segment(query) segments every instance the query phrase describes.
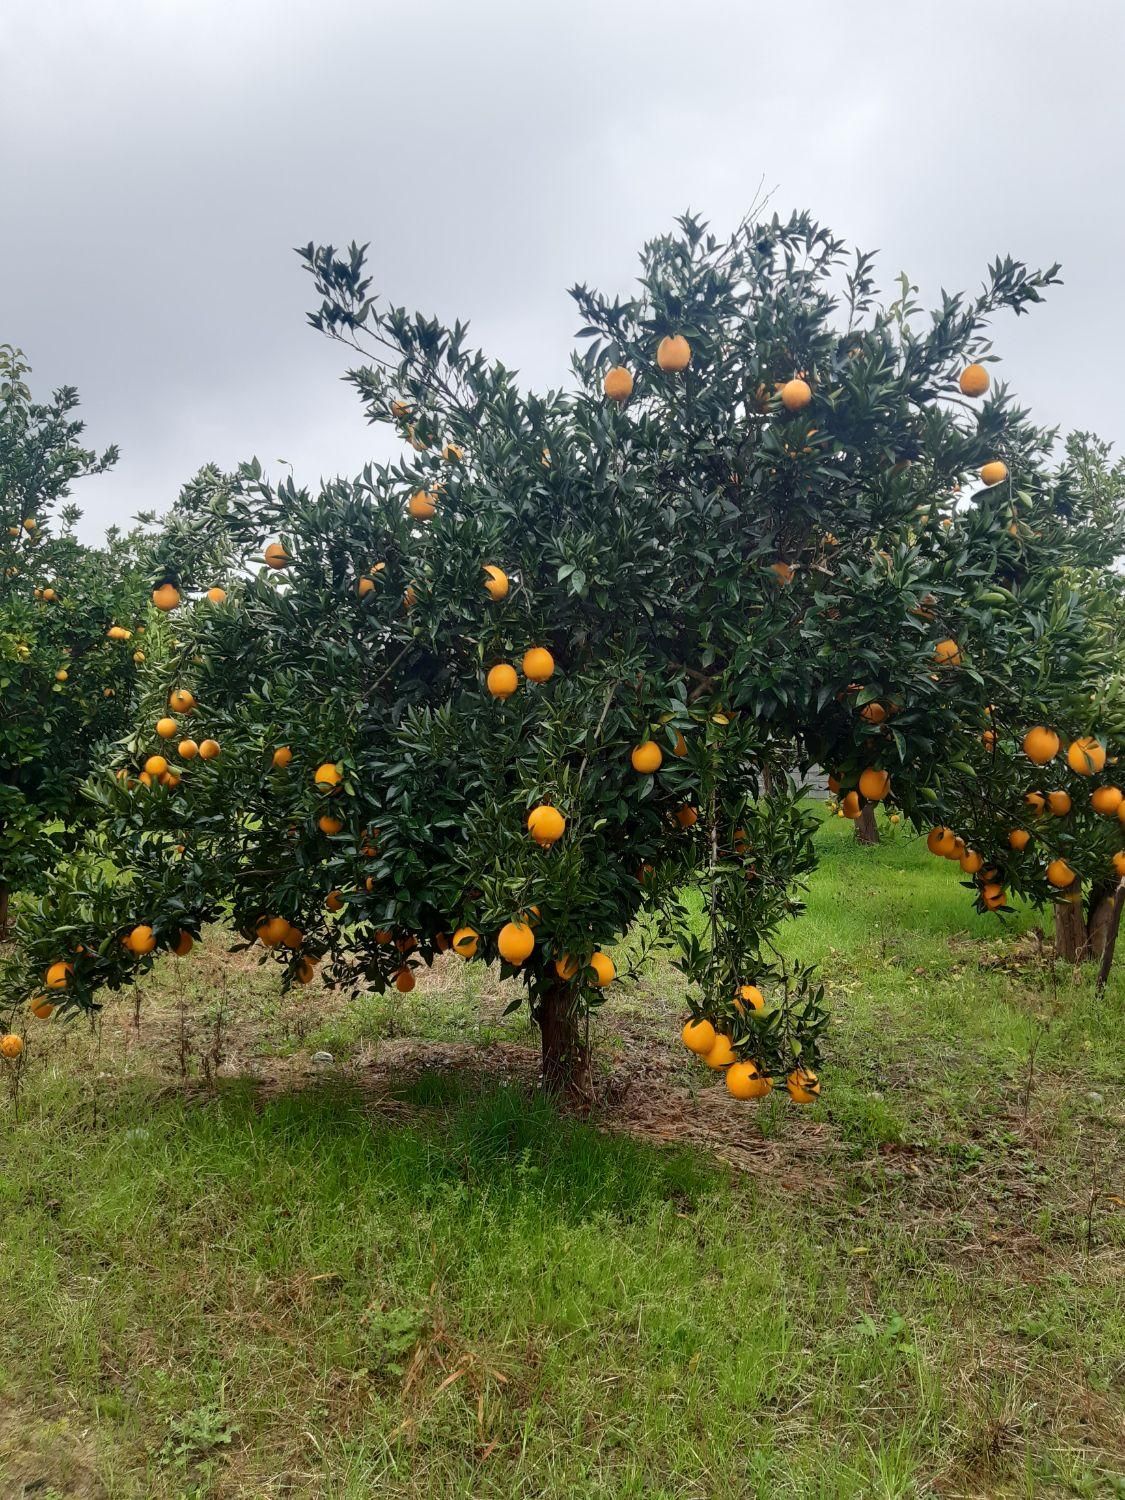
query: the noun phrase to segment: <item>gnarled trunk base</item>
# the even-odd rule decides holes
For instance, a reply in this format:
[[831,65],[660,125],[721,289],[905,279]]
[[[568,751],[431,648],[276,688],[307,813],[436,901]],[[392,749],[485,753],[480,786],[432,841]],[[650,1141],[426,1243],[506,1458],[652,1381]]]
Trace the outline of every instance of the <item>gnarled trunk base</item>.
[[564,1094],[584,1100],[589,1099],[591,1091],[590,1058],[580,1022],[576,991],[572,985],[559,980],[546,985],[541,992],[534,1015],[540,1030],[542,1064],[541,1068],[542,1086],[550,1094]]
[[1108,949],[1111,958],[1121,914],[1121,905],[1116,898],[1119,887],[1095,886],[1090,892],[1085,907],[1081,900],[1060,902],[1055,905],[1055,944],[1057,956],[1065,961],[1076,963],[1103,957]]
[[863,807],[858,818],[854,820],[855,839],[858,843],[866,845],[874,845],[880,843],[880,836],[876,820],[875,803],[868,802]]

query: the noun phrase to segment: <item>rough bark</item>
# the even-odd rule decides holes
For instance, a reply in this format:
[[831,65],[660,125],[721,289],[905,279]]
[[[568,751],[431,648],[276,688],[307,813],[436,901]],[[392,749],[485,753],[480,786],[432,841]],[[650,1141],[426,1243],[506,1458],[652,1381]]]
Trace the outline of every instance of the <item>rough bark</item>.
[[864,805],[858,818],[854,820],[855,839],[858,843],[866,845],[873,845],[881,842],[875,814],[875,804],[869,802]]
[[1125,879],[1119,881],[1112,901],[1109,919],[1105,931],[1105,941],[1096,986],[1096,992],[1099,996],[1105,989],[1112,963],[1121,920],[1122,910],[1125,905]]
[[541,1035],[542,1084],[545,1091],[554,1094],[563,1093],[585,1099],[590,1094],[590,1062],[582,1031],[574,987],[562,981],[553,981],[545,986],[540,995],[536,1015]]
[[1068,962],[1079,963],[1087,957],[1087,929],[1081,902],[1064,902],[1055,903],[1055,947],[1058,958]]
[[1097,891],[1091,895],[1086,929],[1087,933],[1087,956],[1091,958],[1100,958],[1104,953],[1113,916],[1114,904],[1114,891],[1112,887],[1107,891]]

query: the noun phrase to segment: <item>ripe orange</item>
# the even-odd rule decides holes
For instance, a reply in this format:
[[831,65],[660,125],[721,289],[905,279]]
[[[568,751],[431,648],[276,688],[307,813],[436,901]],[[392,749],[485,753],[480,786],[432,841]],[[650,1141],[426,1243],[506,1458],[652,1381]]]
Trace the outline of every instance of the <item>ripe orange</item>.
[[949,665],[956,666],[961,664],[962,659],[959,646],[955,640],[947,638],[936,643],[933,652],[934,661],[939,665]]
[[741,1100],[750,1100],[764,1097],[772,1090],[772,1080],[762,1076],[754,1063],[747,1061],[733,1064],[727,1068],[725,1079],[727,1089],[734,1098]]
[[681,1036],[685,1046],[692,1052],[702,1056],[709,1052],[716,1039],[715,1029],[710,1021],[701,1018],[689,1020],[682,1029]]
[[967,366],[962,372],[959,379],[959,386],[962,393],[970,397],[982,396],[989,386],[990,378],[986,369],[980,364],[974,363]]
[[412,408],[410,404],[399,399],[391,401],[391,414],[397,420],[403,420],[410,415]]
[[1035,726],[1026,733],[1022,742],[1024,752],[1032,762],[1038,765],[1045,765],[1057,755],[1061,746],[1060,738],[1054,731],[1042,726]]
[[688,752],[688,747],[687,742],[682,732],[677,731],[676,741],[672,750],[673,755],[678,758],[682,758],[686,756]]
[[738,1061],[728,1036],[722,1033],[717,1033],[714,1041],[708,1051],[703,1055],[706,1065],[710,1068],[715,1070],[727,1068]]
[[499,663],[490,669],[486,678],[486,685],[489,692],[492,696],[505,701],[516,692],[518,685],[518,677],[514,667],[506,663]]
[[218,586],[214,586],[207,590],[206,597],[208,601],[214,604],[220,604],[226,601],[227,595],[226,590]]
[[190,760],[195,758],[198,753],[198,745],[193,739],[187,738],[179,742],[178,753],[183,759]]
[[950,828],[942,826],[938,826],[931,829],[927,837],[927,846],[931,853],[948,858],[953,857],[956,841],[956,836]]
[[784,585],[792,582],[795,572],[794,566],[785,561],[775,561],[769,565],[770,570],[774,573],[780,583]]
[[1046,871],[1046,877],[1049,883],[1058,888],[1064,888],[1072,885],[1076,878],[1075,872],[1063,858],[1057,858],[1048,865]]
[[271,758],[271,764],[273,768],[279,769],[283,769],[289,766],[293,758],[293,753],[290,747],[286,746],[275,748]]
[[47,989],[58,990],[66,988],[73,973],[73,966],[68,962],[59,960],[51,964],[45,974],[44,982]]
[[147,758],[144,764],[144,769],[151,777],[160,777],[168,768],[168,763],[165,757],[159,754],[153,754]]
[[605,954],[596,950],[592,955],[588,966],[594,970],[593,984],[598,987],[604,987],[613,981],[616,975],[616,970],[612,960]]
[[45,997],[40,996],[33,999],[29,1004],[30,1011],[37,1019],[48,1020],[55,1011],[56,1005]]
[[654,741],[648,740],[634,747],[631,753],[631,763],[634,770],[643,774],[653,774],[662,766],[663,754],[658,744]]
[[885,771],[869,767],[862,772],[858,785],[860,794],[869,801],[876,802],[883,800],[888,794],[890,789],[890,781],[889,774]]
[[691,361],[691,348],[686,338],[680,334],[672,336],[664,336],[658,345],[656,356],[657,365],[662,371],[675,373],[684,370]]
[[17,1034],[7,1033],[0,1037],[0,1056],[9,1060],[13,1060],[19,1057],[23,1050],[23,1041]]
[[840,810],[845,818],[855,819],[860,816],[862,809],[857,791],[851,790],[844,795],[840,802]]
[[335,913],[341,911],[345,903],[342,894],[338,889],[331,890],[325,900],[325,905],[328,911]]
[[164,717],[157,721],[155,728],[157,735],[162,738],[169,739],[175,736],[178,731],[178,726],[176,720],[170,717]]
[[509,591],[509,580],[507,574],[501,569],[494,565],[485,565],[483,569],[486,576],[484,586],[486,591],[494,601],[504,600]]
[[453,934],[452,945],[454,952],[465,959],[470,959],[476,956],[479,943],[479,933],[470,927],[465,926],[458,929]]
[[781,402],[787,411],[794,412],[802,409],[810,403],[812,398],[812,392],[808,383],[804,379],[796,378],[788,381],[783,384],[780,391]]
[[806,1104],[813,1103],[819,1095],[821,1086],[817,1074],[813,1071],[799,1066],[787,1076],[786,1087],[791,1099],[798,1103]]
[[283,545],[279,542],[271,542],[264,550],[263,556],[266,565],[273,569],[284,569],[291,560]]
[[131,636],[131,631],[118,625],[112,625],[107,631],[107,638],[117,641],[123,641],[128,640]]
[[1010,847],[1017,852],[1025,849],[1030,841],[1030,833],[1026,830],[1017,828],[1010,831],[1008,838],[1008,842]]
[[216,740],[209,738],[203,740],[199,745],[199,755],[202,760],[211,760],[219,756],[221,747]]
[[550,847],[562,837],[566,827],[566,819],[557,808],[549,804],[540,804],[531,810],[527,818],[526,825],[533,839],[543,847]]
[[577,958],[569,954],[565,954],[554,960],[554,969],[559,978],[566,982],[573,979],[579,974],[581,966]]
[[1070,812],[1072,804],[1069,794],[1061,789],[1047,793],[1047,802],[1050,812],[1055,816],[1064,816]]
[[745,984],[740,986],[734,1001],[734,1007],[741,1015],[747,1005],[753,1010],[758,1011],[764,1008],[765,1000],[761,990],[753,984]]
[[66,669],[61,668],[54,673],[56,682],[63,683],[67,681],[69,675]]
[[136,955],[141,956],[149,954],[155,949],[156,941],[152,927],[146,924],[139,924],[132,929],[123,940],[123,945]]
[[447,440],[443,445],[441,452],[442,459],[447,462],[453,463],[454,462],[459,463],[463,461],[464,455],[462,448],[458,445]]
[[966,848],[959,858],[960,868],[966,873],[975,875],[983,866],[983,858],[979,852]]
[[181,597],[179,591],[173,584],[166,582],[153,590],[151,597],[154,605],[158,610],[165,612],[173,610],[181,603]]
[[883,723],[887,717],[887,713],[882,704],[873,701],[865,705],[860,711],[860,717],[870,724],[875,725]]
[[323,833],[330,836],[340,833],[343,829],[344,825],[342,821],[334,817],[329,814],[325,813],[318,818],[318,826]]
[[1125,851],[1118,851],[1113,856],[1112,864],[1116,874],[1121,878],[1125,878]]
[[497,948],[502,959],[515,966],[522,965],[531,954],[535,946],[535,938],[533,930],[527,923],[509,921],[500,930],[497,940]]
[[1025,800],[1033,816],[1038,817],[1042,815],[1046,809],[1046,800],[1042,793],[1036,792],[1030,792],[1025,795]]
[[173,689],[169,695],[169,707],[175,712],[183,714],[190,713],[195,706],[196,702],[194,695],[187,689]]
[[997,485],[1007,478],[1008,472],[1006,465],[1002,461],[994,460],[983,465],[980,471],[980,476],[983,483],[989,487]]
[[1067,751],[1068,766],[1079,775],[1088,775],[1102,772],[1106,762],[1106,750],[1096,738],[1085,736],[1077,739],[1070,744]]
[[310,983],[315,973],[315,966],[313,960],[307,955],[303,955],[299,960],[294,971],[297,982],[303,985]]
[[1117,786],[1107,785],[1095,789],[1091,795],[1091,806],[1096,813],[1105,816],[1114,816],[1123,803],[1123,793]]
[[413,493],[408,503],[408,512],[411,517],[418,520],[429,520],[435,515],[437,506],[435,494],[423,491]]
[[620,402],[627,400],[632,393],[634,385],[633,377],[629,370],[621,366],[615,366],[606,373],[603,384],[605,395],[610,399]]
[[983,731],[981,736],[982,742],[987,751],[992,751],[996,748],[997,738],[995,731],[988,729]]
[[363,576],[358,580],[357,587],[357,594],[361,599],[365,597],[374,590],[376,586],[374,579],[368,576]]
[[698,811],[689,804],[685,804],[678,808],[675,814],[675,819],[680,828],[686,830],[694,826],[698,819]]
[[258,939],[264,946],[272,948],[282,944],[290,928],[289,922],[283,917],[262,918],[256,925],[256,931]]
[[414,989],[416,981],[412,969],[408,966],[404,966],[397,971],[394,977],[395,989],[401,993],[409,993]]
[[336,763],[321,763],[314,774],[314,781],[317,787],[323,790],[329,790],[340,785],[342,781],[342,775]]
[[171,949],[172,953],[176,956],[186,956],[192,949],[194,945],[194,940],[191,934],[185,931],[181,931]]
[[554,659],[550,651],[542,647],[533,647],[523,654],[522,669],[525,676],[531,681],[542,683],[550,679],[555,669]]

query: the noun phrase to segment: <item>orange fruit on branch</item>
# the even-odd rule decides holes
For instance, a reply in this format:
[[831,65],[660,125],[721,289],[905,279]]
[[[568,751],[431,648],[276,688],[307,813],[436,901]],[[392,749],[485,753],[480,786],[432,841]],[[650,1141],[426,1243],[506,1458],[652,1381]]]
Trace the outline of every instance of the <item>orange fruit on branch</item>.
[[494,697],[504,701],[514,694],[518,687],[518,678],[514,667],[506,663],[499,663],[490,669],[486,678],[486,685],[490,694]]
[[485,565],[483,569],[485,576],[484,586],[486,591],[494,601],[504,600],[509,591],[509,580],[507,574],[501,569],[494,565]]
[[555,661],[550,651],[542,647],[532,647],[524,655],[522,661],[522,669],[525,676],[532,682],[543,683],[550,679],[555,670]]
[[562,837],[566,827],[566,819],[557,808],[549,804],[540,804],[531,810],[526,821],[527,828],[534,840],[543,847],[550,847]]
[[171,582],[166,582],[153,590],[151,597],[155,607],[162,612],[168,612],[176,608],[181,603],[181,596],[178,589]]
[[614,366],[605,374],[603,385],[604,393],[609,399],[619,402],[625,402],[632,393],[634,386],[633,377],[629,370],[622,366]]
[[535,946],[535,937],[531,926],[526,923],[510,921],[501,928],[497,940],[497,948],[502,959],[515,966],[521,966],[531,954]]
[[1077,738],[1069,746],[1067,752],[1067,762],[1073,772],[1082,775],[1089,775],[1101,772],[1104,768],[1106,761],[1106,750],[1096,738],[1086,736]]
[[978,363],[974,363],[967,366],[962,372],[959,378],[959,388],[964,395],[975,398],[983,395],[989,386],[990,378],[986,369]]
[[681,334],[666,336],[661,339],[657,347],[656,360],[658,366],[663,372],[675,373],[683,371],[690,363],[692,352],[687,339]]
[[631,763],[634,770],[642,774],[652,774],[659,770],[663,760],[663,754],[658,744],[652,739],[634,747],[631,753]]
[[703,1018],[689,1020],[682,1029],[681,1037],[685,1046],[692,1052],[702,1056],[709,1052],[716,1039],[715,1029],[711,1022]]

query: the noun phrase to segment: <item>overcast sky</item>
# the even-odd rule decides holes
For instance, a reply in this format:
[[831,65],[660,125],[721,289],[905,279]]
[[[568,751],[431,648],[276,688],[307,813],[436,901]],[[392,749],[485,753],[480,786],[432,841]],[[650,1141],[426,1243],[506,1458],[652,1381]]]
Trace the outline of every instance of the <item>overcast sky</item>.
[[1065,284],[1040,308],[995,330],[1004,374],[1039,421],[1125,440],[1125,200],[1118,181],[1125,144],[1125,4],[1028,0],[767,4],[752,0],[289,0],[3,0],[0,17],[0,338],[26,350],[38,389],[77,384],[94,444],[120,443],[119,468],[78,488],[89,535],[144,508],[165,509],[200,463],[289,459],[299,480],[355,471],[380,447],[353,394],[339,380],[346,354],[304,325],[312,286],[291,250],[297,243],[369,241],[376,286],[406,306],[472,320],[474,340],[539,385],[563,379],[577,319],[565,288],[581,279],[610,292],[630,290],[637,246],[688,206],[725,231],[738,222],[763,178],[780,213],[804,206],[851,242],[879,250],[883,285],[905,268],[930,298],[942,287],[976,289],[989,259],[1004,252],[1038,265],[1061,260]]

